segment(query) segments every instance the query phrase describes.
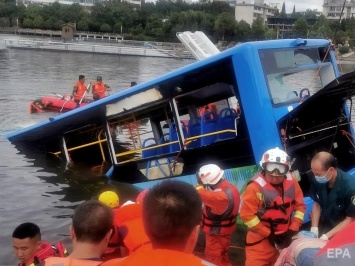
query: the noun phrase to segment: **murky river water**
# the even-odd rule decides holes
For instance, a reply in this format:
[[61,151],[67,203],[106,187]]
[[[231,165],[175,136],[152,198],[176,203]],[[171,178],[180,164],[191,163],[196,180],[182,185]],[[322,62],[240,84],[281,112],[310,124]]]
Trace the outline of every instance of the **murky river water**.
[[29,221],[37,223],[41,227],[43,238],[49,241],[63,240],[70,244],[68,233],[73,208],[78,205],[81,201],[89,199],[109,187],[114,186],[120,195],[122,202],[134,196],[138,192],[134,187],[120,183],[108,184],[105,179],[100,177],[94,178],[53,165],[48,164],[43,156],[31,154],[31,159],[18,152],[15,147],[2,137],[4,133],[25,127],[46,119],[54,113],[28,114],[29,102],[41,96],[57,93],[61,94],[70,93],[79,74],[84,74],[87,78],[87,82],[95,80],[97,75],[101,75],[106,83],[113,89],[112,93],[128,88],[132,80],[140,83],[167,72],[193,62],[189,60],[91,54],[5,49],[4,44],[5,39],[19,38],[18,36],[0,35],[0,186],[0,265],[16,265],[16,260],[12,251],[11,235],[15,227],[20,223]]

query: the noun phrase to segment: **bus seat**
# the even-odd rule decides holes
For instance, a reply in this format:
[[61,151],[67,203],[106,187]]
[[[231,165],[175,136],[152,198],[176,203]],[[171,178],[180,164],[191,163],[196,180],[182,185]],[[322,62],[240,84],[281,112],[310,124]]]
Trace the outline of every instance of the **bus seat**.
[[[154,156],[159,154],[159,148],[154,148],[156,149],[153,149],[142,151],[142,158],[145,158]],[[144,148],[155,146],[159,143],[153,138],[149,138],[145,140],[144,139],[142,146]]]
[[[166,133],[161,137],[160,142],[162,144],[170,142],[169,135],[169,133]],[[168,144],[167,146],[165,146],[161,147],[161,154],[166,154],[170,152],[170,149]]]
[[[194,117],[190,119],[188,123],[188,137],[192,137],[197,136],[201,134],[201,125],[200,118],[196,117]],[[199,138],[190,143],[189,145],[188,143],[188,148],[193,148],[200,147],[201,145],[201,139]]]
[[[201,135],[204,134],[206,134],[218,131],[218,116],[216,113],[212,112],[205,112],[201,118]],[[203,146],[208,145],[215,142],[217,140],[218,136],[216,135],[211,135],[213,136],[209,136],[203,137],[201,139],[201,145]]]
[[[169,141],[172,142],[178,140],[178,136],[176,127],[174,122],[172,122],[169,127]],[[175,152],[180,150],[180,144],[178,143],[173,144],[169,145],[170,152]],[[181,121],[182,128],[184,136],[185,138],[187,135],[187,129],[185,123]]]
[[[222,109],[219,115],[219,130],[225,130],[230,129],[235,130],[235,120],[237,119],[238,115],[235,109],[229,108],[226,108]],[[223,133],[219,134],[219,139],[223,140],[236,137],[236,133]]]

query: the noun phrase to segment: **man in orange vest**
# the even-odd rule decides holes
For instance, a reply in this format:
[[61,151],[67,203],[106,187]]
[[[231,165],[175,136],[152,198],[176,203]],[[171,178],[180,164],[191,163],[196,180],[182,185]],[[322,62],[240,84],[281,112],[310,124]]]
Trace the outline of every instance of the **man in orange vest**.
[[262,171],[254,176],[251,180],[242,196],[242,202],[240,216],[243,222],[247,225],[248,229],[246,240],[246,266],[269,265],[273,265],[276,261],[279,254],[279,250],[287,247],[290,243],[292,238],[298,231],[303,221],[305,209],[305,205],[303,201],[303,194],[297,180],[289,173],[290,167],[290,157],[283,151],[278,148],[267,150],[263,155],[260,164]]
[[92,92],[94,101],[98,100],[102,98],[106,97],[106,92],[112,89],[102,81],[102,77],[101,76],[97,76],[97,81],[93,84],[92,88]]
[[[240,198],[238,189],[222,177],[224,177],[224,171],[218,166],[214,164],[209,164],[200,168],[197,174],[198,181],[200,180],[202,184],[198,184],[196,188],[201,198],[204,205],[203,210],[202,227],[205,233],[206,237],[205,256],[206,260],[217,265],[232,265],[228,255],[228,251],[230,246],[232,233],[236,228],[236,222],[239,209]],[[208,187],[209,189],[204,188],[204,186]]]
[[32,266],[36,265],[40,263],[45,259],[52,256],[63,257],[67,255],[67,252],[62,242],[58,242],[55,246],[47,242],[41,241],[41,237],[40,228],[36,224],[27,222],[19,225],[14,231],[12,235],[13,241],[13,247],[16,255],[20,262],[18,266]]
[[72,242],[73,252],[66,258],[57,258],[53,257],[45,260],[45,266],[67,265],[76,266],[87,265],[85,266],[98,265],[102,263],[101,257],[107,247],[112,233],[113,213],[109,207],[97,200],[89,200],[79,205],[74,211],[72,222],[70,229],[70,235]]
[[79,81],[78,81],[74,84],[73,91],[73,97],[75,102],[79,103],[83,99],[84,95],[87,91],[87,87],[85,85],[85,76],[83,75],[79,75]]
[[122,266],[132,266],[143,265],[147,266],[168,265],[172,266],[185,265],[203,265],[202,260],[194,255],[192,253],[196,244],[199,232],[199,225],[201,218],[201,211],[202,203],[199,195],[193,187],[185,182],[172,180],[166,180],[157,184],[149,190],[144,199],[143,204],[142,215],[144,227],[147,234],[152,243],[152,247],[144,246],[140,248],[129,256],[119,261],[114,260],[103,263],[102,266],[111,266],[115,265]]

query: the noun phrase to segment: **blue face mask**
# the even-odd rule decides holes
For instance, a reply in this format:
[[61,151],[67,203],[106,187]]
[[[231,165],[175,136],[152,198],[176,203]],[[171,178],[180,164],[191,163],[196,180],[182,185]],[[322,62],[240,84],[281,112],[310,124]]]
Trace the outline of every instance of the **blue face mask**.
[[328,173],[329,170],[329,168],[324,176],[316,176],[315,174],[315,180],[319,183],[323,184],[328,182],[331,178],[331,177],[328,178],[326,177]]

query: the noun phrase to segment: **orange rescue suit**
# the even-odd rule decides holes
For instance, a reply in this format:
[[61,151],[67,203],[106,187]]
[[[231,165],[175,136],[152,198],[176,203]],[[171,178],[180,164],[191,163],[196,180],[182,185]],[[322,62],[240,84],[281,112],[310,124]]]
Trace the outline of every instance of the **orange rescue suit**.
[[106,87],[104,82],[96,82],[93,84],[92,91],[93,97],[94,99],[97,98],[101,99],[102,98],[106,97]]
[[153,249],[146,246],[146,247],[141,248],[129,256],[125,258],[121,259],[116,259],[108,261],[102,264],[102,266],[138,266],[142,265],[147,266],[157,266],[161,265],[178,266],[186,265],[191,266],[200,266],[204,265],[201,259],[196,256],[192,254],[174,250],[162,249]]
[[79,81],[77,82],[76,82],[74,86],[75,90],[73,93],[74,99],[76,101],[80,101],[82,98],[86,90],[87,90],[86,86]]
[[116,215],[115,213],[114,225],[118,230],[123,242],[129,251],[130,253],[135,252],[139,248],[145,245],[150,244],[150,241],[148,237],[145,232],[142,219],[142,204],[138,203],[133,203],[121,207],[118,209]]
[[[303,199],[303,193],[296,179],[289,173],[285,177],[281,186],[272,186],[260,172],[252,178],[242,196],[242,203],[240,215],[243,222],[247,225],[248,229],[246,240],[246,266],[253,265],[274,265],[279,253],[276,248],[270,244],[268,237],[271,232],[271,223],[275,234],[281,234],[289,230],[298,231],[303,221],[304,213],[306,208]],[[292,212],[294,212],[293,218],[291,219]]]
[[206,238],[205,257],[207,261],[219,265],[231,265],[228,255],[228,252],[231,241],[231,234],[236,228],[236,219],[239,209],[240,198],[238,189],[232,184],[225,180],[215,186],[213,191],[209,191],[201,186],[197,186],[198,193],[200,194],[202,201],[204,205],[203,212],[202,228],[206,234]]
[[47,258],[45,261],[44,266],[59,266],[57,265],[64,266],[95,266],[103,264],[101,263],[103,262],[99,260],[81,259],[74,259],[69,257],[65,258],[50,257],[52,258]]

